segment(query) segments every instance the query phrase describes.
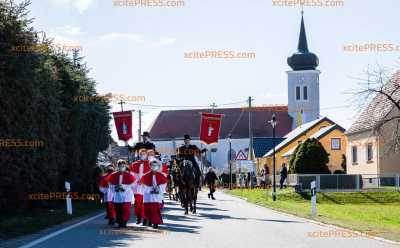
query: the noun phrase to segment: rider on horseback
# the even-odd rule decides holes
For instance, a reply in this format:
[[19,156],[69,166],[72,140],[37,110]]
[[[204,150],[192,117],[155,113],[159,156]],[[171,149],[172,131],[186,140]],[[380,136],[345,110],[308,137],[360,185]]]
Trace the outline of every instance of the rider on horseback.
[[206,149],[200,150],[196,145],[192,145],[191,143],[191,139],[190,135],[186,134],[184,136],[184,144],[180,147],[179,147],[177,155],[179,159],[183,159],[191,161],[194,167],[194,168],[196,175],[195,179],[195,183],[197,187],[200,187],[200,182],[201,172],[199,166],[196,161],[195,156],[199,156],[202,153],[206,151]]
[[[152,143],[150,139],[150,135],[149,132],[143,132],[142,137],[143,141],[141,142],[137,142],[134,147],[132,147],[128,145],[128,149],[130,152],[137,153],[142,149],[149,150],[154,150],[154,152],[156,148],[154,144],[155,143]],[[137,158],[135,160],[139,159],[141,158]],[[138,153],[137,155],[139,155]]]

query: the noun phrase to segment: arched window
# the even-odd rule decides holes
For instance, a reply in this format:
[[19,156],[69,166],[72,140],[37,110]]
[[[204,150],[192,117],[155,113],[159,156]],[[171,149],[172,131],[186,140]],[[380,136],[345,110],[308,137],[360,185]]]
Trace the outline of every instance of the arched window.
[[307,86],[303,86],[303,100],[308,100],[308,90]]
[[300,86],[296,86],[296,91],[295,92],[296,96],[296,100],[301,100],[301,90]]

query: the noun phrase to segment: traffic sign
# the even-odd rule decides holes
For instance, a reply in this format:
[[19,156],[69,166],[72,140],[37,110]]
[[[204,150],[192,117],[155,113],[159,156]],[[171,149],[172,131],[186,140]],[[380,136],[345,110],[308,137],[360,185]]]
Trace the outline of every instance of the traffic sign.
[[245,153],[241,150],[240,149],[235,159],[236,160],[247,160],[247,155],[246,157]]

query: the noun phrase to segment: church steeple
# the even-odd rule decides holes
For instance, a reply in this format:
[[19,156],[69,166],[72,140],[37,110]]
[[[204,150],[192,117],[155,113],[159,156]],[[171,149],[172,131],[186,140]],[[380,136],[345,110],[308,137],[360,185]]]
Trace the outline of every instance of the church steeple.
[[314,54],[310,52],[309,53],[305,27],[303,14],[303,10],[302,12],[301,23],[299,39],[297,52],[287,59],[288,65],[294,70],[315,70],[319,63],[318,57]]
[[303,10],[302,13],[301,24],[299,40],[298,45],[298,51],[303,53],[307,53],[309,52],[308,47],[306,33],[305,28],[303,14]]

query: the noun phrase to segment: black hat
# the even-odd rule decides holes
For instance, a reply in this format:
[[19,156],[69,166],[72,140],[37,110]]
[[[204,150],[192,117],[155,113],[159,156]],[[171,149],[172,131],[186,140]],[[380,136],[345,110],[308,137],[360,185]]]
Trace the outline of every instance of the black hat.
[[143,132],[142,136],[145,137],[143,136],[149,137],[150,137],[150,136],[149,132],[145,131],[147,132]]
[[189,139],[191,139],[190,135],[186,134],[184,136],[184,140]]

